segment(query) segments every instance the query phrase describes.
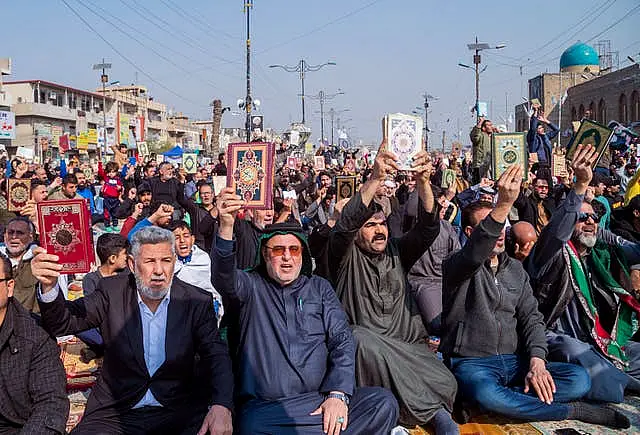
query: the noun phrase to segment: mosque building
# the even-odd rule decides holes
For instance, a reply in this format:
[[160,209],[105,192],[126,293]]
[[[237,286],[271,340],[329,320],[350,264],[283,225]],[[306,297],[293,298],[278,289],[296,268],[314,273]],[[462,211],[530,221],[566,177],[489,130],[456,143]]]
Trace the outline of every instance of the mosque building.
[[[548,119],[561,127],[561,136],[557,139],[562,146],[567,144],[571,133],[572,123],[586,117],[606,125],[612,120],[628,125],[640,121],[640,66],[634,63],[624,68],[613,70],[609,66],[602,67],[601,57],[593,47],[580,41],[562,52],[559,65],[560,69],[558,73],[544,73],[529,79],[529,101],[538,98]],[[527,131],[529,127],[529,117],[527,111],[529,103],[522,103],[515,107],[516,131]]]

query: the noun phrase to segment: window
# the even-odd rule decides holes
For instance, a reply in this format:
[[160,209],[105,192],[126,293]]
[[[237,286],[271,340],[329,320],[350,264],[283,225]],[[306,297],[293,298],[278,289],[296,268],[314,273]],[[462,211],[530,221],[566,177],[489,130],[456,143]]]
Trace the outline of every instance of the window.
[[585,113],[585,117],[592,120],[596,119],[596,110],[595,103],[592,101],[589,105],[588,113]]
[[68,96],[68,107],[71,109],[76,109],[77,107],[77,98],[75,94],[71,93],[69,93]]
[[90,104],[91,105],[90,97],[86,96],[82,96],[81,99],[81,110],[87,112],[91,110]]
[[604,99],[601,99],[598,105],[597,120],[599,122],[605,125],[607,116],[606,115],[606,105]]
[[618,110],[618,121],[624,124],[628,123],[627,99],[625,94],[621,94],[619,99]]
[[577,111],[575,106],[572,106],[571,113],[571,120],[574,121],[578,120],[577,115]]
[[579,120],[580,120],[584,117],[585,109],[583,104],[582,103],[579,107]]
[[39,94],[39,103],[42,104],[46,104],[46,92],[42,90],[41,90]]
[[640,119],[640,103],[639,98],[638,91],[633,91],[631,95],[630,120],[630,122],[639,121]]

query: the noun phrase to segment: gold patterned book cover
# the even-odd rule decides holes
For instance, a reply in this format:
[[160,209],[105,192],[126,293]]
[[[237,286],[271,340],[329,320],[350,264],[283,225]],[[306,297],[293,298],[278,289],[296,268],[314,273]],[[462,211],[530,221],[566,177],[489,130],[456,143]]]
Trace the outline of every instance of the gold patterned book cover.
[[227,156],[227,186],[234,188],[237,194],[247,201],[246,208],[261,209],[270,209],[272,205],[274,162],[274,148],[272,143],[235,143],[229,145]]
[[337,176],[336,181],[337,197],[336,201],[346,198],[350,198],[355,195],[356,177],[350,176]]
[[8,199],[7,203],[9,211],[13,212],[22,210],[26,205],[30,197],[31,179],[18,179],[10,178],[8,181],[8,185],[7,189]]
[[578,130],[567,147],[566,159],[571,161],[579,144],[586,145],[591,145],[596,148],[598,156],[591,167],[595,168],[598,162],[607,149],[614,131],[605,126],[591,120],[583,119]]
[[494,133],[492,136],[492,155],[493,177],[496,181],[511,165],[521,165],[523,172],[523,179],[527,181],[528,175],[528,150],[525,133]]

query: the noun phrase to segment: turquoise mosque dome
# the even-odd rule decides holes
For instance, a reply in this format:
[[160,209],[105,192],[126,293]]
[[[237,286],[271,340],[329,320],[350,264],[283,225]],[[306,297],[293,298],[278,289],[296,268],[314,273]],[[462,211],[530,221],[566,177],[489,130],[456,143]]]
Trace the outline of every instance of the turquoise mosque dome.
[[574,69],[576,67],[589,67],[590,70],[599,69],[599,58],[598,54],[594,48],[582,42],[578,42],[564,51],[560,59],[560,70]]

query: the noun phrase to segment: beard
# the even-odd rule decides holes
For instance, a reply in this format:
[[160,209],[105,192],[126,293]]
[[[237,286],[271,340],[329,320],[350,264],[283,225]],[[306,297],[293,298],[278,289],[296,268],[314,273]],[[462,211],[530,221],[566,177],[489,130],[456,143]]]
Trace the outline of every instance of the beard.
[[492,252],[494,256],[495,254],[496,256],[502,254],[505,250],[505,246],[504,244],[500,247],[495,246]]
[[168,286],[159,290],[155,290],[150,287],[145,285],[141,278],[140,278],[136,272],[135,276],[137,288],[141,295],[149,299],[156,300],[161,300],[168,294],[169,290],[172,285],[173,277],[169,282]]
[[577,234],[576,233],[575,237],[578,242],[582,245],[588,248],[590,248],[594,247],[597,241],[597,235],[593,234],[592,235],[581,232]]
[[13,248],[8,245],[6,245],[6,249],[9,257],[15,258],[20,257],[27,251],[27,246],[23,246],[18,248]]

